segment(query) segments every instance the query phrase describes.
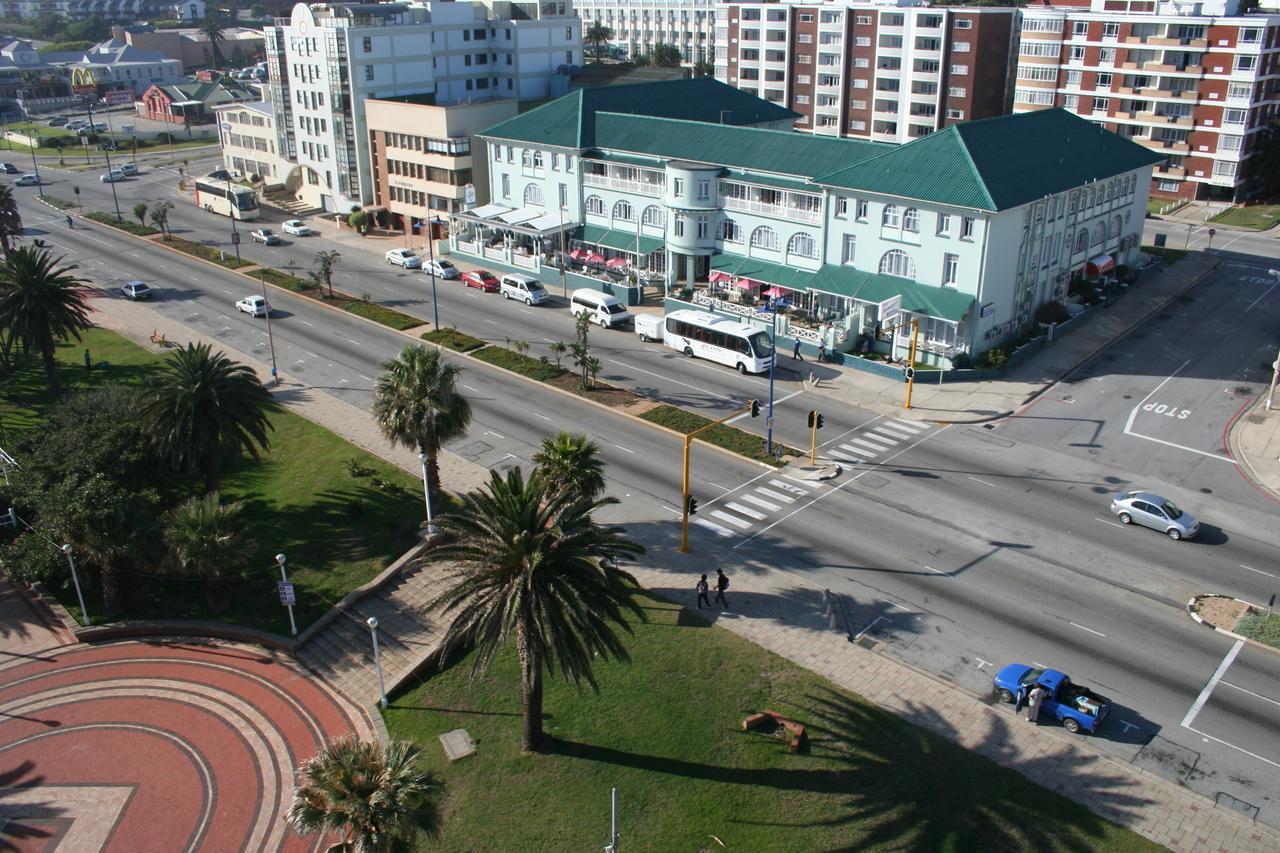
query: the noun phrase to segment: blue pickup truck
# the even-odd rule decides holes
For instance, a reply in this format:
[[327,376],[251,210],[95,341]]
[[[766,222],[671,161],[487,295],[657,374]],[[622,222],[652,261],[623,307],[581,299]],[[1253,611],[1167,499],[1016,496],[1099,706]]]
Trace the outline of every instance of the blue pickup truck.
[[993,679],[993,688],[1001,700],[1014,704],[1018,690],[1025,687],[1028,691],[1038,684],[1048,691],[1048,695],[1042,702],[1040,713],[1059,719],[1067,730],[1073,733],[1094,732],[1106,717],[1110,706],[1110,700],[1071,682],[1070,677],[1061,671],[1014,663],[1002,668]]

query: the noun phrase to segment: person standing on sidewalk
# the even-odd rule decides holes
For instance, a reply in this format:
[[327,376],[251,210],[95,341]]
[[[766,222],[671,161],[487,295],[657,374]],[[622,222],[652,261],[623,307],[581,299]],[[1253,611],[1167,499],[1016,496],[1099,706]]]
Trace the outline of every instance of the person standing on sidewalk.
[[820,341],[817,356],[817,361],[820,363],[825,363],[827,359],[827,344],[824,336]]
[[800,361],[804,361],[801,351],[801,343],[799,339],[795,339],[793,347],[793,359]]
[[1043,699],[1047,696],[1048,692],[1045,688],[1037,684],[1031,691],[1027,700],[1027,713],[1026,720],[1031,723],[1036,723],[1038,720],[1038,715]]
[[715,598],[715,603],[720,603],[726,612],[728,611],[728,604],[725,592],[729,586],[729,579],[722,569],[717,569],[717,594]]
[[709,610],[712,606],[708,596],[709,588],[707,577],[704,573],[695,586],[697,594],[697,609],[702,610],[704,603]]

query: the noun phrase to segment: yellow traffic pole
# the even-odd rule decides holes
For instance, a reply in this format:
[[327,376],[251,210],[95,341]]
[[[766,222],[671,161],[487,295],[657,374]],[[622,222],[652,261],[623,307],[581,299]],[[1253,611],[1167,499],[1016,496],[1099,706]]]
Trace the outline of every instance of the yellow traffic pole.
[[810,461],[811,465],[815,465],[816,447],[817,419],[818,420],[816,411],[811,413],[811,446]]
[[689,499],[689,473],[690,449],[694,433],[685,436],[684,443],[682,480],[682,533],[680,549],[682,553],[688,553]]
[[914,382],[914,366],[916,357],[918,337],[918,319],[912,319],[912,339],[909,354],[909,359],[907,389],[906,400],[904,408],[911,409],[911,399]]

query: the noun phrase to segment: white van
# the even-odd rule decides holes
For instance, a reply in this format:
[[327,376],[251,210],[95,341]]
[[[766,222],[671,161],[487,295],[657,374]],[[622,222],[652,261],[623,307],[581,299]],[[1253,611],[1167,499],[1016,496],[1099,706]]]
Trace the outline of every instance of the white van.
[[505,299],[516,299],[530,306],[541,303],[549,299],[550,295],[538,279],[523,274],[509,273],[502,276],[500,280],[500,292]]
[[570,311],[576,317],[586,314],[591,321],[607,328],[625,325],[632,319],[621,302],[614,297],[588,288],[581,288],[573,291],[570,302]]

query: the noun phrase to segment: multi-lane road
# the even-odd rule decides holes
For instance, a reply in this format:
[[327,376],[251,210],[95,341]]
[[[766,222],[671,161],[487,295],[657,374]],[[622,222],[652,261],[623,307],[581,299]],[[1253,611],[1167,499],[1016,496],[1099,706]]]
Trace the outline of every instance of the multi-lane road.
[[[751,598],[753,572],[780,573],[802,587],[837,590],[848,604],[850,634],[972,691],[986,692],[993,668],[1014,659],[1062,667],[1116,701],[1116,712],[1096,742],[1120,756],[1280,824],[1280,658],[1195,626],[1181,609],[1191,594],[1212,590],[1263,602],[1279,588],[1277,507],[1242,478],[1222,445],[1222,432],[1244,401],[1264,389],[1277,293],[1265,275],[1266,258],[1236,254],[1209,281],[1090,363],[1018,417],[988,426],[946,427],[895,420],[825,401],[824,453],[845,461],[842,477],[818,484],[710,451],[697,454],[692,489],[702,497],[688,572],[722,564],[739,577],[733,588],[746,609],[767,613],[768,600]],[[462,382],[476,412],[472,432],[450,449],[491,468],[527,463],[541,437],[560,428],[587,430],[599,441],[619,505],[610,512],[675,562],[679,443],[662,432],[479,364],[468,364]],[[67,231],[60,215],[23,197],[20,205],[30,234],[47,240],[105,285],[137,276],[162,288],[151,309],[266,359],[264,325],[234,311],[233,301],[252,291],[249,280],[92,225]],[[366,408],[380,363],[405,345],[404,337],[276,291],[275,342],[280,368],[291,376]],[[622,333],[597,332],[592,340],[609,380],[702,412],[726,411],[765,390],[762,380],[686,359]],[[548,342],[572,335],[567,311],[554,307],[530,308],[440,282],[441,321],[481,337]],[[1106,512],[1110,493],[1138,485],[1165,491],[1203,519],[1200,539],[1185,543],[1120,525]],[[334,283],[428,318],[431,310],[429,282],[347,249]],[[779,387],[779,439],[803,443],[803,412],[822,399],[785,374]],[[309,266],[316,250],[334,246],[323,238],[300,238],[283,247],[240,247],[246,255],[278,267]],[[230,242],[226,223],[180,200],[170,221],[190,239]],[[122,207],[171,196],[176,174],[144,171],[142,178],[117,185]],[[64,188],[77,180],[87,205],[110,210],[110,193],[91,175],[74,178],[46,169],[53,196],[72,197]]]

